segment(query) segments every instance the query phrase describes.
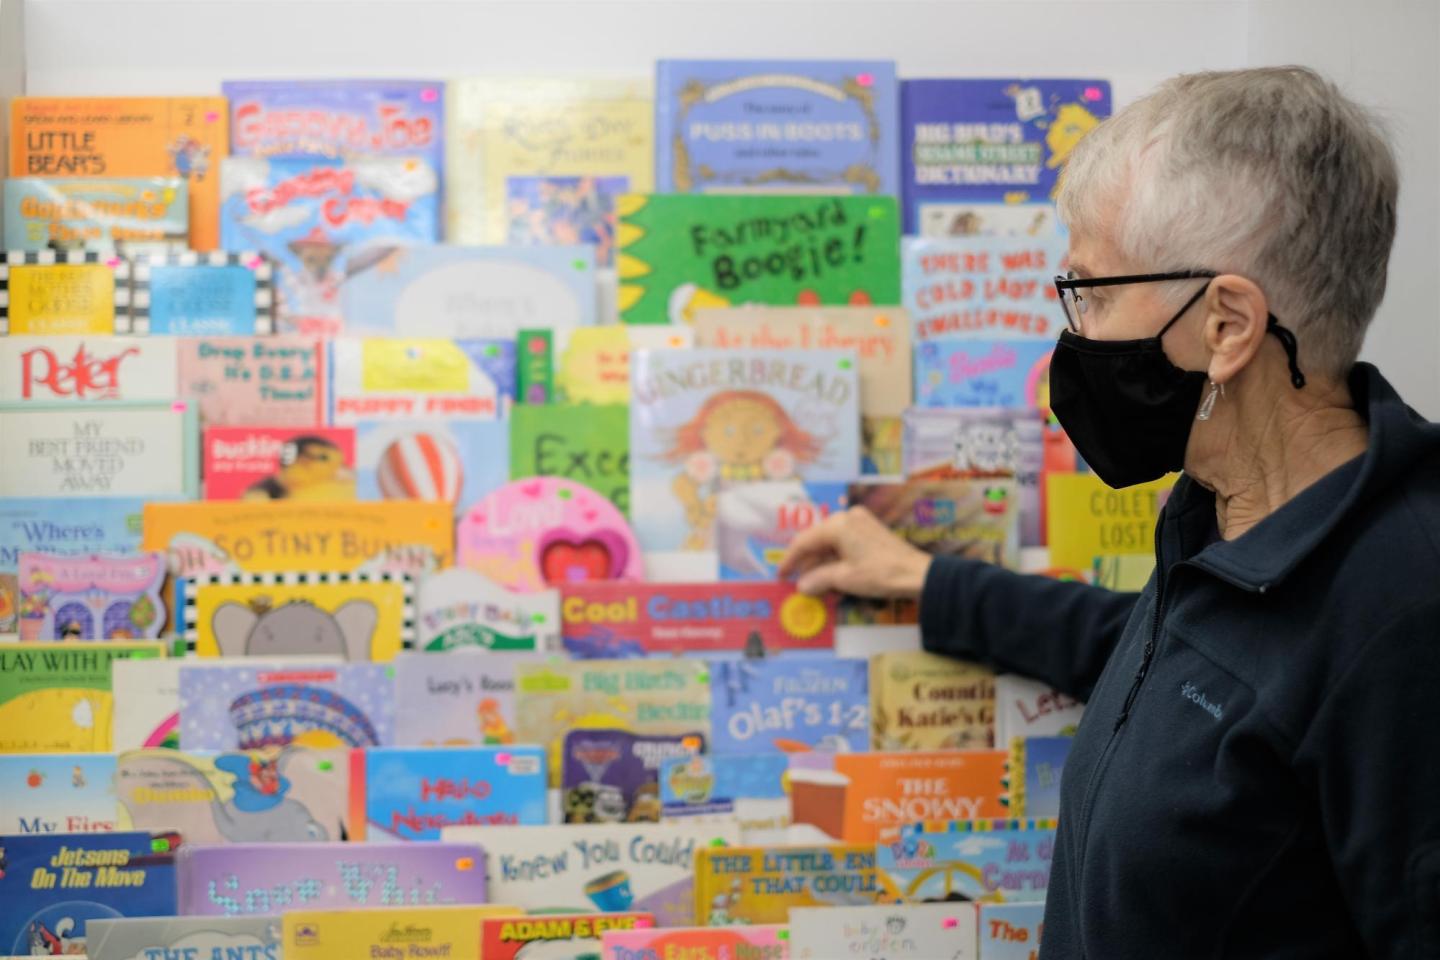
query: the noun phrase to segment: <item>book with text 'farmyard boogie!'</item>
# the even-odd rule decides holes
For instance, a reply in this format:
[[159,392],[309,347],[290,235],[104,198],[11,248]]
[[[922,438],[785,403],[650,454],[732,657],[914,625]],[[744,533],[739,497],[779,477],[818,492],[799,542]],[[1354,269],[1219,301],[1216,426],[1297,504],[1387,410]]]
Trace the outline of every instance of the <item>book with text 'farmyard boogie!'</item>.
[[1008,820],[973,819],[961,821],[933,822],[918,821],[902,828],[896,838],[877,846],[878,866],[905,903],[960,899],[982,902],[1044,902],[1049,885],[1049,874],[1054,852],[1056,820],[1040,819]]
[[355,957],[376,960],[404,960],[408,958],[481,958],[481,926],[489,918],[519,916],[522,912],[513,906],[488,904],[439,906],[389,905],[363,909],[286,911],[283,917],[283,949],[286,960],[309,957],[324,960]]
[[0,905],[0,949],[13,956],[75,955],[84,953],[90,920],[121,917],[170,916],[177,912],[176,850],[182,839],[175,833],[118,832],[103,834],[43,836],[0,836]]
[[87,960],[281,960],[280,916],[224,917],[165,917],[95,920],[88,925],[86,949]]
[[791,912],[789,923],[791,957],[797,960],[829,960],[846,957],[882,957],[886,960],[976,960],[976,908],[970,903],[941,904],[896,904],[850,907],[796,907]]
[[779,924],[763,924],[740,927],[712,927],[662,928],[607,932],[603,939],[603,948],[597,960],[658,960],[683,957],[687,960],[786,960],[790,955],[786,928]]
[[0,644],[0,753],[90,753],[110,751],[112,714],[111,665],[119,659],[164,657],[163,643],[112,641],[103,643],[69,642],[38,644]]
[[877,870],[875,848],[867,843],[774,846],[706,847],[697,853],[694,908],[697,922],[710,927],[784,923],[791,907],[825,906],[848,907],[887,902],[894,897]]
[[116,799],[112,783],[116,767],[116,758],[109,754],[0,754],[0,835],[30,835],[110,832],[117,829]]
[[487,903],[485,851],[471,843],[361,844],[333,843],[317,844],[265,844],[185,845],[177,858],[179,873],[179,914],[189,916],[229,916],[262,915],[310,909],[345,910],[370,907],[468,905]]
[[653,928],[655,921],[652,914],[640,912],[593,914],[556,914],[491,918],[481,922],[480,960],[592,960],[599,957],[601,937]]
[[532,912],[594,912],[641,911],[652,913],[660,926],[684,926],[695,922],[693,885],[697,856],[712,844],[735,844],[740,838],[736,825],[683,826],[662,824],[577,824],[540,827],[455,827],[442,831],[444,841],[474,843],[485,849],[490,875],[490,896],[496,901],[518,905]]
[[839,658],[825,653],[802,657],[758,658],[715,661],[710,668],[712,704],[712,748],[716,753],[821,751],[868,751],[870,744],[870,719],[867,660],[856,658]]

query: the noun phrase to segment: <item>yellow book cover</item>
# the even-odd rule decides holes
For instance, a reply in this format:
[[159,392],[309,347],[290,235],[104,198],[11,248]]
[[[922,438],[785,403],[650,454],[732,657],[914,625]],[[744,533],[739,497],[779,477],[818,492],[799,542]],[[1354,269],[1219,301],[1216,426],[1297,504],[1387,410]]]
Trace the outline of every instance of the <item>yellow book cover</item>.
[[117,331],[117,316],[129,321],[130,263],[114,254],[76,250],[72,251],[15,251],[6,255],[0,269],[0,334],[45,336],[68,335],[110,336]]
[[459,244],[594,244],[597,265],[611,265],[615,240],[615,197],[626,192],[647,193],[653,188],[653,104],[651,80],[605,78],[536,78],[481,78],[452,81],[447,89],[447,239]]
[[699,848],[696,855],[695,900],[697,923],[707,926],[787,923],[790,907],[841,907],[893,902],[893,890],[878,869],[875,844],[826,844],[810,846],[761,847],[755,846]]
[[524,914],[518,907],[499,905],[471,906],[399,907],[391,908],[284,912],[282,920],[282,949],[287,960],[310,957],[322,960],[408,960],[415,957],[436,960],[476,960],[480,957],[481,927],[486,918]]
[[408,609],[407,584],[399,579],[267,583],[244,579],[237,582],[196,582],[186,589],[187,609],[193,594],[193,624],[187,623],[187,638],[194,637],[196,653],[199,657],[301,655],[336,655],[352,661],[391,661],[400,650],[414,621]]
[[188,180],[190,191],[190,242],[197,251],[216,250],[219,239],[219,164],[228,152],[228,103],[223,97],[160,97],[152,98],[86,97],[68,98],[20,97],[11,102],[10,176],[18,177],[176,177]]
[[1154,549],[1154,531],[1160,510],[1175,482],[1174,475],[1120,490],[1112,489],[1093,473],[1049,473],[1045,480],[1047,530],[1051,569],[1091,573],[1098,557],[1120,554],[1152,554]]
[[877,751],[960,749],[987,748],[993,746],[995,710],[994,674],[983,666],[920,651],[882,653],[870,659],[870,689],[872,720],[872,748]]
[[83,753],[111,751],[112,720],[111,665],[116,659],[165,656],[163,642],[104,642],[0,644],[0,753]]
[[556,358],[554,376],[557,401],[562,404],[628,404],[630,397],[630,356],[637,349],[684,349],[695,345],[690,329],[673,326],[640,327],[607,324],[599,326],[578,327],[556,331]]

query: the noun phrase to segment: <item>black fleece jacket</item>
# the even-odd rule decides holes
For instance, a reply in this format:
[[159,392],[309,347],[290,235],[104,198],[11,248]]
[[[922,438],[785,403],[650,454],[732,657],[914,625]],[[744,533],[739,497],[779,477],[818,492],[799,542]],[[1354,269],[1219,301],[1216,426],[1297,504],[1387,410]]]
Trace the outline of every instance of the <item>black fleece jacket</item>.
[[1369,448],[1233,541],[1213,541],[1214,496],[1183,475],[1163,511],[1156,531],[1157,572],[1139,595],[1016,574],[972,560],[936,560],[920,602],[925,647],[1036,678],[1089,703],[1062,778],[1061,817],[1045,918],[1042,960],[1170,960],[1174,958],[1440,958],[1440,428],[1413,413],[1372,366],[1357,363],[1350,380],[1357,407],[1369,422]]

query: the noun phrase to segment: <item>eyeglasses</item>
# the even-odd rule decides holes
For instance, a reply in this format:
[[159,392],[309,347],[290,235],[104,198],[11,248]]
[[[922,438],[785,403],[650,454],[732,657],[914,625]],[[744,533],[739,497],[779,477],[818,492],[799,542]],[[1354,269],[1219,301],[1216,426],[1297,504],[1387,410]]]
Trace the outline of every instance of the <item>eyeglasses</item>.
[[1078,278],[1072,271],[1063,276],[1056,276],[1054,280],[1056,290],[1071,333],[1080,334],[1080,322],[1089,307],[1087,301],[1080,291],[1088,288],[1193,279],[1211,279],[1218,275],[1212,271],[1198,271],[1193,270],[1168,273]]

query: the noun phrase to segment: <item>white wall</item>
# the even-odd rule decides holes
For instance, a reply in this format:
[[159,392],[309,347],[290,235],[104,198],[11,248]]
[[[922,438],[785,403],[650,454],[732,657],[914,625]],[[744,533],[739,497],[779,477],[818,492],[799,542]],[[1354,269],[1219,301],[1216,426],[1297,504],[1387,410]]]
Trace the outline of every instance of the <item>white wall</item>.
[[[25,71],[25,32],[23,22],[24,0],[0,0],[0,176],[4,176],[8,170],[9,144],[9,100],[24,93]],[[3,212],[0,212],[0,228],[3,228]]]

